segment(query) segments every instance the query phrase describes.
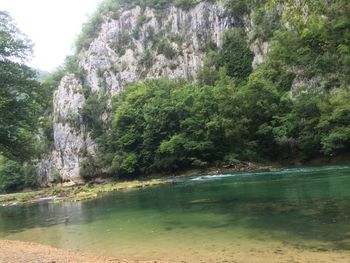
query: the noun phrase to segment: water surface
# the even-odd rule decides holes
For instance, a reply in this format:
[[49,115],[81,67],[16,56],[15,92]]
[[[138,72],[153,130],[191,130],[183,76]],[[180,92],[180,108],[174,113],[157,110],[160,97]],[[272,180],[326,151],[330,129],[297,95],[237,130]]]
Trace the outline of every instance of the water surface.
[[270,172],[243,173],[212,176],[206,176],[178,179],[175,185],[163,186],[125,192],[114,192],[95,200],[75,203],[52,204],[45,202],[31,205],[0,208],[0,238],[31,241],[66,249],[80,250],[122,258],[147,259],[159,259],[194,262],[216,262],[228,260],[238,251],[249,251],[271,249],[275,251],[289,247],[305,251],[350,251],[350,166],[324,166],[320,167],[296,168]]

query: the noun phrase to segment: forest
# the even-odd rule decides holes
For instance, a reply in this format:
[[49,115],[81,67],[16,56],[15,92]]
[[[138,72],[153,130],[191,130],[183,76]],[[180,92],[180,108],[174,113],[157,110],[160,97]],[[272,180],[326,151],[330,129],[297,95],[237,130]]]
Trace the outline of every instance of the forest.
[[[350,144],[350,93],[349,88],[350,74],[350,22],[349,17],[350,5],[344,1],[311,1],[308,5],[310,9],[306,20],[301,11],[291,5],[280,19],[276,19],[276,10],[270,7],[274,2],[260,4],[255,19],[260,26],[255,34],[270,39],[271,46],[266,61],[253,70],[252,65],[253,56],[248,45],[248,37],[242,29],[229,30],[225,33],[223,46],[219,48],[208,42],[206,49],[207,59],[195,83],[171,79],[151,80],[131,85],[115,98],[113,105],[113,117],[109,125],[104,124],[98,117],[102,108],[95,108],[97,98],[93,96],[89,98],[83,110],[83,114],[102,152],[97,158],[90,157],[83,165],[82,176],[89,179],[103,172],[110,176],[128,176],[206,167],[237,163],[241,161],[268,162],[274,161],[286,164],[298,162],[302,163],[322,156],[331,157],[348,152]],[[239,1],[227,7],[240,14],[247,11],[250,7]]]

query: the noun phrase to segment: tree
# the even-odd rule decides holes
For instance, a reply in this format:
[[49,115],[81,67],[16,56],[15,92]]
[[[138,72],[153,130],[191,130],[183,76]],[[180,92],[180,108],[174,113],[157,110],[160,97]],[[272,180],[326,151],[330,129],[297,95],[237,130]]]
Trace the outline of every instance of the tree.
[[24,179],[22,175],[22,170],[20,164],[17,162],[12,160],[8,160],[0,156],[0,192],[9,192],[14,191],[24,186]]
[[32,45],[29,39],[17,28],[12,19],[8,13],[0,10],[0,57],[1,61],[7,60],[11,58],[15,58],[23,60],[27,58],[31,54],[32,50]]
[[32,44],[28,39],[15,25],[8,12],[0,11],[0,153],[11,159],[15,158],[22,161],[32,156],[34,149],[34,143],[35,137],[33,133],[37,128],[37,122],[41,108],[40,101],[46,101],[43,98],[44,94],[40,85],[36,80],[36,73],[23,63],[31,53]]
[[243,30],[234,29],[226,31],[224,35],[224,39],[222,48],[219,53],[219,66],[227,66],[227,74],[231,77],[233,77],[241,81],[247,78],[252,71],[253,54],[250,50],[246,40]]
[[325,154],[329,155],[333,155],[350,149],[350,107],[349,103],[350,97],[350,92],[347,90],[337,90],[332,97],[329,98],[329,102],[322,109],[322,115],[319,122],[317,128],[321,134],[321,138],[322,150]]

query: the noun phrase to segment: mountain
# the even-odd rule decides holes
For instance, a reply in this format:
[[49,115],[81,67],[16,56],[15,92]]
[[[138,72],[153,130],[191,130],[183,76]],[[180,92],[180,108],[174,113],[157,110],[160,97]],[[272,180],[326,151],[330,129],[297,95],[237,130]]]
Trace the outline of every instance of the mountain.
[[[102,144],[103,136],[95,136],[100,129],[104,133],[113,133],[112,121],[115,109],[112,102],[130,85],[150,79],[180,79],[201,85],[213,86],[220,81],[220,69],[225,69],[226,74],[236,86],[244,86],[252,94],[254,81],[258,78],[260,85],[267,85],[266,92],[274,92],[274,100],[262,102],[277,109],[272,113],[264,113],[266,117],[254,117],[257,112],[252,113],[244,124],[235,123],[246,127],[247,141],[239,147],[247,148],[254,144],[255,148],[265,148],[272,152],[270,159],[276,158],[277,149],[295,159],[294,150],[304,154],[301,133],[310,132],[309,140],[316,153],[307,155],[313,157],[327,153],[327,144],[337,143],[329,135],[314,139],[309,126],[304,130],[300,123],[290,129],[282,122],[287,118],[299,118],[299,112],[292,116],[288,114],[294,110],[288,106],[307,85],[309,91],[331,90],[335,91],[348,85],[346,74],[348,62],[344,57],[349,58],[349,47],[344,36],[349,21],[345,15],[350,5],[343,1],[335,1],[327,7],[322,1],[299,3],[292,1],[279,2],[275,1],[199,1],[189,0],[167,1],[124,1],[110,0],[103,2],[95,14],[85,25],[76,45],[76,54],[68,59],[53,94],[52,129],[51,144],[38,166],[40,182],[50,182],[58,179],[78,181],[82,179],[82,172],[86,167],[96,173],[103,174],[108,172],[107,166],[96,165],[99,169],[94,170],[94,161],[104,154]],[[236,151],[230,153],[233,159],[262,159],[257,155],[249,155]],[[350,142],[348,135],[333,133],[332,137],[339,135],[343,144]],[[255,101],[255,109],[259,112],[260,101]],[[196,157],[197,161],[203,162],[204,158]],[[344,7],[344,12],[339,11],[339,5]],[[340,150],[348,147],[336,145]],[[251,96],[260,97],[259,92]],[[315,63],[310,69],[310,62]],[[226,149],[233,149],[233,144]],[[194,159],[188,154],[187,159]]]

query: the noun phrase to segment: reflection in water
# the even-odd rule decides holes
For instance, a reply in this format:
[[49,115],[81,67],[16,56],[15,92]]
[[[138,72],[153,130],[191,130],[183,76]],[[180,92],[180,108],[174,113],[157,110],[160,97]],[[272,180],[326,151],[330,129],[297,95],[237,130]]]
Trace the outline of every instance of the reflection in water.
[[344,166],[289,169],[280,171],[178,179],[175,185],[124,192],[116,192],[88,202],[56,204],[43,203],[27,206],[0,208],[0,237],[39,242],[62,248],[81,249],[103,254],[129,256],[140,258],[150,258],[156,252],[161,257],[166,258],[171,251],[184,253],[215,253],[218,245],[228,256],[232,248],[247,244],[257,246],[287,245],[305,249],[321,249],[325,250],[340,249],[350,250],[350,167]]
[[70,224],[68,223],[78,224],[86,222],[89,220],[93,220],[88,213],[82,211],[83,203],[71,203],[69,202],[57,204],[45,202],[40,202],[42,203],[20,206],[13,206],[1,209],[0,218],[0,237],[9,232],[19,232],[24,230],[24,229],[36,227],[46,227],[59,224]]

